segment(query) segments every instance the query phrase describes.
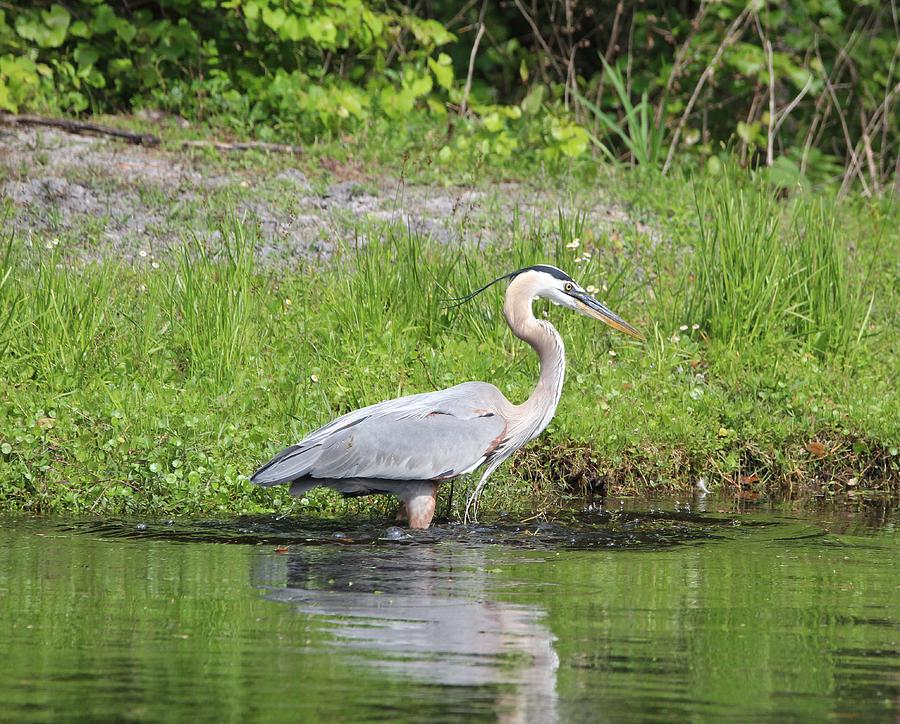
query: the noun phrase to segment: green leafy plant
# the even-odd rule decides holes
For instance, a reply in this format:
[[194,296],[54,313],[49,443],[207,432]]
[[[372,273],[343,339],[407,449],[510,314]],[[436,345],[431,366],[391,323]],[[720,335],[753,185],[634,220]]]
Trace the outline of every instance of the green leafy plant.
[[[632,100],[619,67],[613,67],[601,58],[605,72],[615,90],[622,114],[621,120],[602,110],[580,93],[576,93],[576,98],[583,108],[588,111],[596,122],[609,133],[617,137],[628,151],[631,161],[637,165],[656,168],[660,166],[665,157],[667,147],[665,126],[663,122],[655,118],[655,108],[650,104],[647,90],[642,93],[640,101],[635,105]],[[608,158],[614,161],[614,156],[607,146],[595,136],[591,135],[592,143]]]

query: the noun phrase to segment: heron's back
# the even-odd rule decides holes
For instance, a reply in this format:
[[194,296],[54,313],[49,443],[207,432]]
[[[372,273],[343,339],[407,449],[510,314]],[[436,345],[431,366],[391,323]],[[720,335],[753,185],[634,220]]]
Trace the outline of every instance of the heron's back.
[[481,466],[503,439],[512,407],[495,385],[479,382],[468,382],[440,391],[416,394],[379,403],[347,414],[318,429],[296,444],[282,451],[253,475],[251,481],[264,486],[297,481],[309,482],[309,487],[324,481],[377,480],[409,481],[442,480],[456,477]]

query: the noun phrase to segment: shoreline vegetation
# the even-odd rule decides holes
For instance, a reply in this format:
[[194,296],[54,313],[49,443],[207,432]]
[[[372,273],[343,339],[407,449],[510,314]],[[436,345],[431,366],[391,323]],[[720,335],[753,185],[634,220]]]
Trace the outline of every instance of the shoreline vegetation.
[[[456,310],[444,304],[499,275],[536,262],[560,266],[647,334],[645,345],[618,338],[540,303],[535,310],[558,325],[568,352],[568,376],[557,415],[547,431],[491,477],[481,511],[549,510],[589,496],[682,493],[700,484],[737,498],[822,496],[861,500],[900,496],[900,392],[896,383],[900,337],[900,138],[897,127],[900,26],[891,3],[826,2],[566,3],[384,3],[377,0],[163,0],[137,8],[120,0],[39,0],[0,7],[0,509],[99,515],[387,511],[384,501],[344,501],[323,490],[292,500],[286,490],[256,490],[245,477],[277,450],[345,411],[396,396],[477,379],[496,383],[512,401],[526,398],[537,376],[532,351],[508,334],[496,288]],[[16,123],[14,118],[112,126],[135,144]],[[452,517],[465,498],[457,482]]]
[[[108,218],[43,217],[10,196],[10,186],[52,172],[39,163],[7,169],[0,265],[0,500],[4,510],[81,514],[166,516],[191,514],[387,512],[385,500],[345,501],[325,490],[292,500],[285,489],[258,490],[245,479],[267,456],[342,412],[387,398],[478,379],[496,383],[511,400],[525,399],[537,378],[533,353],[510,335],[500,313],[501,293],[495,290],[456,310],[444,302],[514,268],[544,261],[562,267],[647,334],[645,345],[599,331],[540,302],[535,309],[559,327],[568,351],[567,381],[556,417],[547,431],[496,472],[483,497],[481,511],[551,510],[587,496],[686,493],[702,479],[712,491],[742,498],[823,496],[863,500],[900,494],[900,397],[896,388],[898,209],[892,196],[835,200],[833,194],[800,192],[789,195],[732,165],[715,174],[674,175],[604,166],[531,178],[506,216],[492,208],[459,217],[450,236],[414,228],[407,213],[374,216],[345,208],[326,254],[261,254],[272,245],[257,210],[239,202],[249,197],[293,204],[290,190],[271,182],[274,170],[292,168],[309,180],[308,199],[325,199],[341,166],[318,157],[284,160],[255,150],[235,156],[206,150],[190,163],[198,178],[231,174],[212,211],[203,197],[182,204],[174,223],[182,231],[179,241],[150,250],[109,246]],[[417,164],[428,179],[428,159],[409,157],[402,167],[369,167],[359,187],[400,207],[389,177],[412,196]],[[624,214],[602,224],[578,207],[600,191]],[[144,209],[168,208],[185,190],[161,186],[136,194]],[[108,175],[88,164],[78,183],[119,193]],[[566,189],[537,210],[524,201],[550,187]],[[496,182],[487,174],[472,188],[488,194]],[[463,504],[465,483],[457,483],[452,514]],[[144,151],[156,161],[175,158],[165,151]]]

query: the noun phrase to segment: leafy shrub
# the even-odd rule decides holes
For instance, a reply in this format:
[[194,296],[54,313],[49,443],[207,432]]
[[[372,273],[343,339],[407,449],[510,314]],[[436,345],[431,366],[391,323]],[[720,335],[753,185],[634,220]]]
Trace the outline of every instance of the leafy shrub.
[[857,182],[869,193],[887,187],[896,167],[897,27],[889,4],[843,0],[766,3],[737,0],[680,4],[655,2],[537,3],[529,10],[521,3],[466,4],[437,0],[427,5],[431,17],[421,17],[421,6],[359,0],[164,0],[132,10],[124,0],[42,0],[0,8],[0,111],[39,110],[67,113],[123,111],[149,106],[261,136],[335,137],[379,118],[398,130],[414,115],[448,131],[438,161],[473,163],[486,156],[502,160],[524,153],[554,164],[598,150],[607,157],[667,169],[675,152],[714,164],[733,147],[744,166],[765,166],[770,180],[784,188],[843,179],[844,189]]

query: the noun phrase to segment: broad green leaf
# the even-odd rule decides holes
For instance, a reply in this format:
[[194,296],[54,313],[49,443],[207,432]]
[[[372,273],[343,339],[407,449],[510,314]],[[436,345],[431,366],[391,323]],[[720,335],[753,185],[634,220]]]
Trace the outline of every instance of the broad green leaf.
[[739,121],[737,124],[736,132],[739,138],[748,144],[752,144],[756,142],[758,136],[760,131],[760,121],[755,121],[749,124],[743,121]]
[[415,79],[409,86],[409,89],[415,97],[420,97],[430,92],[433,87],[433,82],[430,75],[426,75]]
[[287,16],[284,10],[280,8],[272,9],[268,7],[264,7],[262,13],[262,19],[264,24],[274,31],[277,31],[281,28],[285,21]]
[[493,112],[484,117],[482,121],[485,127],[489,132],[494,133],[498,132],[504,128],[504,123],[499,114],[495,112]]
[[254,0],[249,0],[243,4],[243,11],[244,15],[247,19],[254,20],[258,19],[259,15],[260,15],[261,5]]
[[444,104],[434,98],[430,97],[426,101],[429,108],[434,115],[438,116],[443,117],[447,115],[447,110]]
[[126,20],[120,19],[116,26],[115,31],[118,37],[126,43],[130,43],[133,40],[137,33],[137,28],[132,24]]
[[72,24],[69,29],[69,34],[74,37],[83,38],[90,38],[93,34],[93,29],[86,23],[80,20],[73,23]]
[[41,12],[41,17],[49,32],[45,37],[43,47],[59,47],[64,42],[71,20],[71,14],[62,6],[54,3],[49,10]]
[[529,115],[536,115],[540,110],[542,106],[546,92],[546,87],[542,85],[535,85],[528,93],[522,101],[520,105],[523,112]]
[[15,113],[18,111],[17,106],[12,101],[9,91],[2,78],[0,78],[0,109]]
[[100,52],[95,46],[84,44],[79,44],[74,51],[73,56],[79,67],[79,71],[86,71],[97,62],[100,56]]
[[117,58],[112,60],[108,64],[108,70],[111,75],[121,75],[131,70],[133,66],[132,60],[128,58]]
[[302,39],[304,35],[300,22],[295,15],[288,15],[280,31],[281,36],[285,38],[296,42]]
[[112,8],[105,4],[98,7],[94,10],[94,18],[91,27],[95,34],[104,34],[113,31],[118,23],[118,19]]
[[428,58],[428,64],[438,83],[443,88],[448,89],[452,86],[454,75],[451,58],[446,53],[440,53],[437,59]]

